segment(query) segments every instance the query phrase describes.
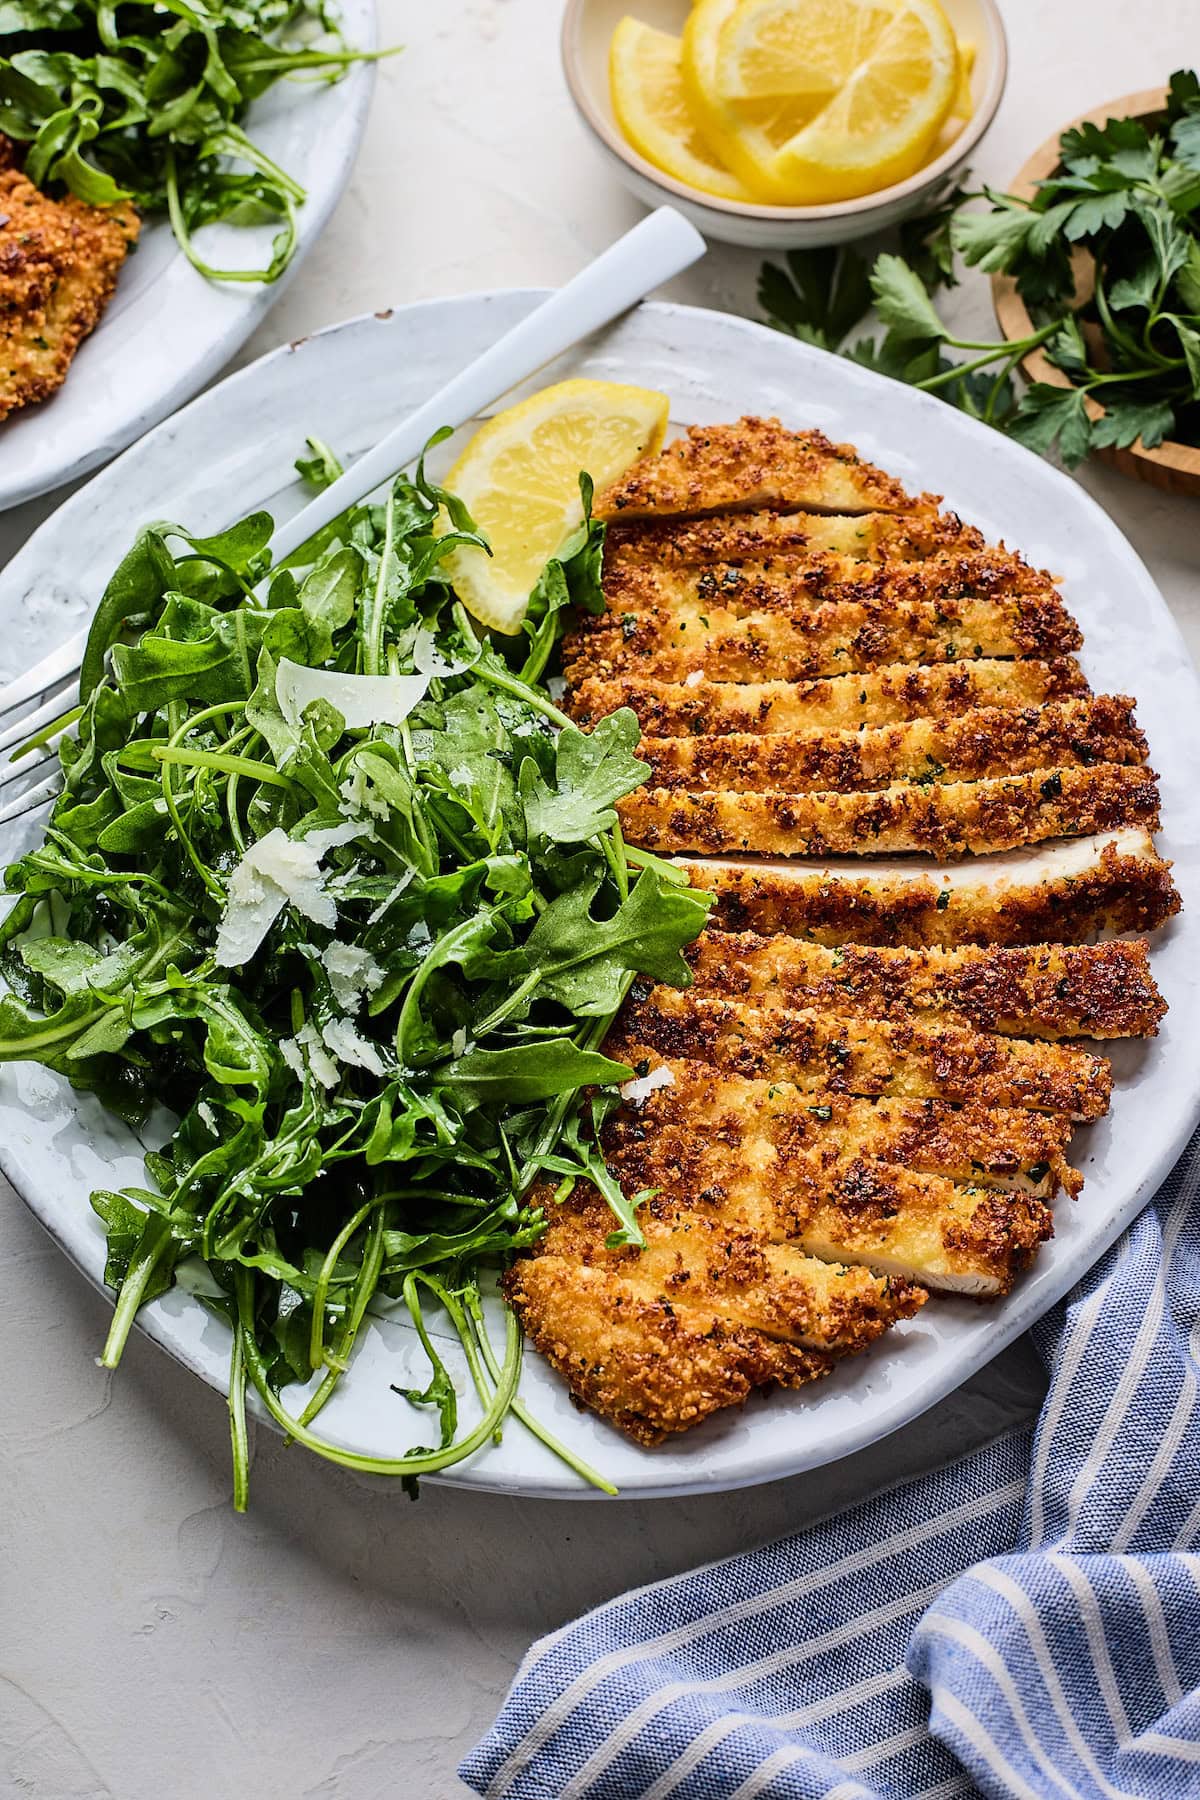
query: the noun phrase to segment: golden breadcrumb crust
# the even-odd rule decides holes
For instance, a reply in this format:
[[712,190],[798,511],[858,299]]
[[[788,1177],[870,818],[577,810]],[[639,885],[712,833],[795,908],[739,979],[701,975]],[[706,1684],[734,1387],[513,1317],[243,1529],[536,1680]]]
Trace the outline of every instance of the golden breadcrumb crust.
[[647,736],[773,734],[806,729],[858,729],[958,715],[982,708],[1026,707],[1061,698],[1087,696],[1091,689],[1073,657],[1061,657],[1052,661],[996,659],[934,665],[894,664],[870,671],[801,681],[717,682],[702,675],[690,682],[670,682],[634,674],[612,679],[584,676],[568,691],[568,703],[574,719],[586,726],[626,705],[634,709]]
[[940,513],[932,496],[923,496],[911,512],[892,514],[827,515],[807,513],[758,512],[635,524],[612,521],[605,541],[605,573],[635,566],[662,568],[703,568],[719,564],[754,562],[769,566],[836,553],[859,561],[914,560],[930,556],[984,550],[983,535],[952,513]]
[[789,615],[773,611],[738,615],[714,603],[632,612],[620,619],[609,613],[582,625],[563,646],[567,680],[573,688],[589,676],[609,680],[626,672],[676,683],[697,675],[724,682],[799,681],[906,662],[929,664],[967,662],[981,658],[1029,656],[1048,661],[1079,649],[1081,633],[1055,593],[988,600],[904,601],[888,607],[872,601],[825,601]]
[[[721,565],[699,569],[659,569],[648,565],[605,567],[604,588],[608,612],[622,618],[629,613],[664,609],[687,619],[714,608],[735,619],[773,611],[792,617],[822,603],[860,604],[877,612],[921,601],[943,609],[965,601],[1024,599],[1061,602],[1051,577],[1005,551],[983,552],[908,562],[863,563],[841,555],[823,555],[803,563],[766,568],[761,565]],[[594,615],[587,615],[580,628],[591,629]]]
[[570,1383],[573,1393],[641,1442],[651,1445],[768,1385],[798,1386],[827,1372],[839,1357],[864,1349],[892,1322],[915,1313],[925,1300],[924,1290],[902,1279],[879,1278],[860,1266],[839,1268],[808,1257],[790,1245],[770,1243],[749,1232],[728,1229],[716,1214],[658,1206],[642,1209],[648,1248],[644,1253],[604,1248],[613,1217],[592,1186],[582,1182],[564,1204],[556,1204],[548,1186],[534,1192],[549,1216],[549,1228],[531,1256],[516,1263],[505,1278],[505,1291],[532,1343]]
[[1048,767],[1018,777],[918,786],[904,782],[864,793],[697,791],[656,787],[639,789],[617,805],[628,841],[659,851],[716,854],[827,856],[924,851],[942,859],[1003,850],[1063,836],[1087,834],[1135,824],[1157,829],[1159,801],[1155,775],[1140,765],[1100,764],[1090,768]]
[[921,785],[1002,776],[1057,767],[1087,767],[1100,763],[1137,763],[1144,760],[1147,742],[1133,720],[1134,702],[1125,696],[1108,696],[1019,708],[984,708],[944,720],[930,718],[861,730],[813,730],[765,734],[693,735],[644,738],[638,753],[650,766],[652,785],[669,787],[788,791],[865,790],[904,780]]
[[690,881],[716,896],[709,922],[726,932],[784,933],[830,945],[853,943],[869,946],[1029,945],[1079,941],[1099,932],[1148,932],[1177,913],[1181,903],[1167,864],[1157,853],[1147,832],[1130,829],[1091,841],[1084,864],[1063,875],[1052,850],[999,873],[987,864],[977,877],[949,882],[919,865],[834,871],[797,865],[688,861]]
[[733,424],[692,427],[657,455],[643,459],[596,498],[595,513],[602,519],[658,518],[765,509],[841,513],[909,510],[914,503],[898,481],[861,459],[853,446],[833,443],[818,431],[789,431],[775,418],[745,417]]
[[689,993],[741,1000],[757,1006],[814,1007],[855,1016],[884,1017],[915,1012],[955,1015],[981,1030],[1018,1036],[1056,1039],[1082,1036],[1104,1038],[1154,1036],[1167,1008],[1150,972],[1148,946],[1142,941],[1116,940],[1095,945],[1036,945],[1028,947],[873,948],[854,943],[830,948],[790,937],[729,934],[709,928],[687,952],[695,983]]
[[606,1054],[635,1065],[634,1046],[646,1045],[662,1058],[700,1061],[745,1077],[787,1080],[801,1090],[910,1099],[938,1098],[961,1104],[1030,1108],[1084,1121],[1106,1113],[1113,1083],[1108,1060],[1073,1046],[1002,1036],[916,1014],[881,1019],[853,1017],[812,1008],[761,1009],[736,1001],[658,986],[645,998],[628,1002],[606,1044]]
[[95,327],[114,289],[120,268],[139,231],[139,219],[131,204],[94,208],[71,195],[59,201],[42,194],[17,168],[0,169],[0,420],[20,408],[46,398],[62,384],[81,342]]

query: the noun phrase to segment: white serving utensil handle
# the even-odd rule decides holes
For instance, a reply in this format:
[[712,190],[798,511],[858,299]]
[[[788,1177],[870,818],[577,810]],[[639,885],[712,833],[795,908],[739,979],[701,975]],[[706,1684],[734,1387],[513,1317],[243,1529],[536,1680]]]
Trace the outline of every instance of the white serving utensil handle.
[[445,425],[457,427],[595,330],[612,321],[657,286],[697,261],[706,248],[703,238],[674,208],[661,207],[646,217],[446,384],[301,511],[278,528],[271,543],[277,564],[339,515],[416,459],[432,434]]

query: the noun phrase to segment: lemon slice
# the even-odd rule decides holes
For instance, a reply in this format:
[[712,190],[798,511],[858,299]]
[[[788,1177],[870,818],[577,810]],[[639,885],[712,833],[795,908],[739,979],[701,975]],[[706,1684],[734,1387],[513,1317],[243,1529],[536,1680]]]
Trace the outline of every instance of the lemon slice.
[[870,53],[896,12],[891,0],[776,0],[759,6],[738,4],[721,29],[716,77],[722,97],[738,103],[809,97],[824,104],[843,88]]
[[960,81],[959,54],[952,29],[937,0],[698,0],[684,35],[682,62],[686,92],[709,145],[760,198],[788,205],[826,204],[873,192],[906,178],[924,163],[955,101]]
[[626,16],[617,27],[610,45],[610,82],[614,113],[622,132],[637,152],[670,176],[699,191],[734,201],[748,202],[753,198],[736,176],[711,156],[698,132],[685,96],[680,60],[681,40]]
[[532,591],[544,566],[582,519],[579,472],[590,474],[599,492],[639,458],[660,449],[668,423],[669,401],[664,394],[643,388],[577,378],[547,388],[499,414],[477,431],[445,479],[445,486],[462,498],[492,547],[492,557],[473,547],[455,547],[442,565],[468,611],[483,624],[510,635],[518,632]]

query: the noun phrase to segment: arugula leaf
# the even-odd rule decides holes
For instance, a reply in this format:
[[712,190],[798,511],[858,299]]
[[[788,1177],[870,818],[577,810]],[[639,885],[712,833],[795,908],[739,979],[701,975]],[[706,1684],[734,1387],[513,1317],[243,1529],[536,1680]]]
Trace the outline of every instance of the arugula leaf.
[[583,843],[611,829],[617,823],[613,803],[641,786],[649,769],[633,755],[642,734],[635,714],[626,707],[602,720],[587,734],[570,725],[562,728],[556,740],[554,786],[544,779],[534,758],[526,758],[519,771],[519,785],[530,839],[557,845]]
[[592,910],[603,880],[595,866],[543,910],[524,945],[524,965],[539,975],[537,994],[557,1000],[580,1017],[605,1016],[622,1002],[630,973],[643,974],[670,985],[686,986],[692,978],[679,948],[700,934],[710,901],[701,890],[681,887],[665,879],[659,869],[644,868],[625,899],[609,919],[597,919]]
[[438,1073],[446,1088],[465,1099],[464,1111],[488,1099],[498,1099],[510,1105],[519,1106],[576,1091],[584,1087],[626,1081],[632,1077],[632,1069],[598,1053],[580,1049],[568,1039],[557,1037],[542,1042],[497,1049],[473,1049],[444,1066]]

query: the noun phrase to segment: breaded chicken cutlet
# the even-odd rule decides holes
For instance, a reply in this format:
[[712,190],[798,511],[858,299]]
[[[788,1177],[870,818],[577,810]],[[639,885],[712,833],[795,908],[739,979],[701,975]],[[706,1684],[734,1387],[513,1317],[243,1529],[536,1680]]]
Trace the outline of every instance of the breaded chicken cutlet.
[[49,396],[63,383],[81,342],[95,327],[114,290],[119,271],[139,232],[139,220],[131,204],[94,207],[69,194],[59,201],[42,193],[15,167],[0,169],[0,419]]
[[762,1386],[805,1384],[912,1312],[935,1289],[992,1298],[1006,1293],[1053,1230],[1053,1202],[1083,1185],[1067,1154],[1073,1125],[1103,1116],[1113,1087],[1107,1058],[1070,1040],[1153,1036],[1164,1011],[1143,941],[1092,941],[1101,933],[1153,930],[1179,908],[1168,866],[1154,848],[1159,792],[1129,697],[1094,693],[1074,656],[1083,639],[1052,578],[822,435],[750,419],[696,429],[601,494],[596,512],[608,521],[604,614],[581,619],[564,646],[567,709],[586,727],[625,704],[638,714],[648,781],[617,806],[628,842],[669,854],[714,899],[709,925],[688,953],[693,982],[684,990],[637,982],[605,1045],[636,1077],[601,1132],[600,1149],[643,1225],[646,1249],[608,1246],[614,1220],[599,1192],[584,1183],[563,1203],[545,1189],[546,1234],[507,1274],[506,1290],[529,1336],[584,1402],[645,1444],[686,1428]]

